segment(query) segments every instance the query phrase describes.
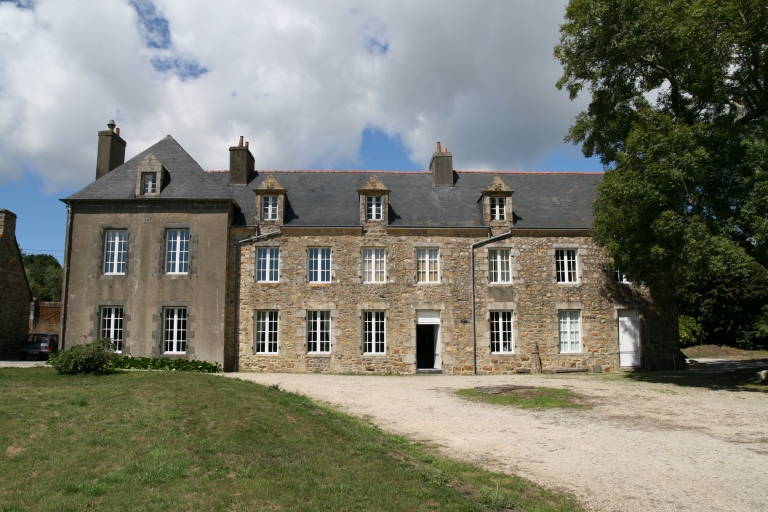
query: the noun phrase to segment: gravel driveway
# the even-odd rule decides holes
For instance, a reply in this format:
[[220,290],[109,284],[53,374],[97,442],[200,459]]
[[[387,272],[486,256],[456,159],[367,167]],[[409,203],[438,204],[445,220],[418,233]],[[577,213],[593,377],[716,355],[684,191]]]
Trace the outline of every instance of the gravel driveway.
[[[516,473],[548,487],[568,490],[577,496],[588,509],[604,511],[667,510],[725,511],[768,510],[768,394],[753,392],[731,392],[634,381],[614,375],[498,376],[467,377],[455,376],[345,376],[341,375],[236,373],[225,375],[301,393],[357,416],[365,416],[385,430],[436,445],[447,456],[479,464],[492,470]],[[584,396],[595,407],[585,410],[526,410],[469,402],[452,394],[456,389],[502,383],[568,388]]]

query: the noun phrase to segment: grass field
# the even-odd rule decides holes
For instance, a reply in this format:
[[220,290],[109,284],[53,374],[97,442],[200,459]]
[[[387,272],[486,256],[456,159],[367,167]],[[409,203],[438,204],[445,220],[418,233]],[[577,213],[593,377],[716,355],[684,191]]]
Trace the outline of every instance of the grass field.
[[0,511],[159,510],[505,510],[556,511],[580,510],[570,496],[547,491],[519,477],[488,472],[470,465],[436,457],[428,448],[385,433],[364,422],[320,406],[302,396],[233,379],[195,373],[119,371],[104,375],[60,376],[50,368],[6,369],[0,371]]
[[522,408],[584,408],[588,406],[581,401],[577,395],[568,389],[560,389],[544,387],[537,387],[533,389],[521,389],[495,394],[479,393],[474,388],[458,390],[456,394],[470,400],[500,405],[514,406]]

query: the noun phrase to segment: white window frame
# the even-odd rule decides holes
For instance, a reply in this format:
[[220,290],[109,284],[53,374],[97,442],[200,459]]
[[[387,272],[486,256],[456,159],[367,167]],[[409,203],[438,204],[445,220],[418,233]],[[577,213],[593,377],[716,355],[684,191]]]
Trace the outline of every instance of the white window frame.
[[513,322],[514,312],[509,310],[502,311],[491,311],[489,315],[490,317],[490,331],[491,353],[500,354],[510,354],[514,353],[514,327]]
[[310,354],[329,354],[331,350],[331,342],[330,338],[331,328],[331,318],[330,311],[324,310],[316,311],[307,311],[307,352]]
[[557,283],[561,283],[570,284],[578,282],[578,253],[576,249],[556,249],[555,252],[556,274],[556,279]]
[[493,284],[508,284],[512,282],[511,271],[511,250],[507,248],[494,248],[488,250],[488,262],[489,282]]
[[185,354],[187,346],[187,322],[188,320],[186,307],[169,307],[164,309],[163,314],[163,353],[168,354]]
[[189,270],[189,261],[190,229],[167,229],[166,234],[166,274],[188,274]]
[[278,196],[274,195],[263,195],[262,198],[262,220],[278,220]]
[[362,263],[362,282],[368,284],[381,284],[386,283],[386,256],[385,249],[381,248],[363,248],[361,253]]
[[435,284],[440,282],[439,248],[420,248],[416,250],[417,262],[417,283]]
[[366,220],[382,220],[383,214],[383,201],[382,196],[366,196]]
[[142,173],[141,178],[141,195],[153,195],[157,193],[157,172],[149,172],[147,173]]
[[280,276],[280,249],[276,247],[257,247],[257,259],[256,278],[257,282],[261,282],[274,283],[279,282]]
[[506,198],[504,197],[490,197],[490,220],[495,221],[501,221],[505,220],[506,214],[505,216]]
[[105,241],[104,250],[104,256],[103,273],[106,275],[124,275],[126,269],[127,247],[127,230],[106,230],[104,236]]
[[330,283],[332,280],[332,252],[330,247],[312,247],[308,249],[308,283]]
[[558,315],[559,343],[560,353],[581,353],[581,310],[559,310]]
[[256,354],[277,354],[279,349],[279,312],[276,310],[258,310],[255,315],[255,320],[256,326],[255,331],[254,350]]
[[100,337],[109,339],[113,350],[117,353],[122,353],[123,347],[123,335],[124,307],[106,306],[101,307],[101,322]]
[[386,354],[386,316],[385,311],[362,311],[363,355],[382,355]]

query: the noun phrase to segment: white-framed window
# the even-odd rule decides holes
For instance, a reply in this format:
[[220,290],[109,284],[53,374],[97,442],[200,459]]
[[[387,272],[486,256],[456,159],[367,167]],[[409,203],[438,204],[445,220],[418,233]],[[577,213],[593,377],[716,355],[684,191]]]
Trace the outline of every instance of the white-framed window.
[[382,220],[382,196],[366,196],[366,220]]
[[417,249],[417,282],[422,283],[439,283],[439,249],[435,248],[426,248],[424,249]]
[[505,207],[506,197],[490,197],[490,219],[498,221],[501,220],[505,220]]
[[279,282],[279,248],[273,247],[259,247],[257,250],[257,282]]
[[364,283],[384,283],[386,278],[385,275],[385,250],[382,248],[368,248],[366,249],[362,249],[362,274]]
[[163,349],[164,353],[179,354],[186,353],[187,335],[187,308],[165,308],[164,313],[164,345]]
[[142,173],[141,180],[141,190],[142,195],[151,194],[155,194],[157,191],[157,173],[151,172],[153,173]]
[[489,259],[489,279],[490,283],[511,283],[511,274],[510,249],[491,249],[488,251]]
[[631,282],[626,276],[626,275],[619,270],[618,269],[614,271],[614,277],[616,282],[624,284],[631,284]]
[[190,232],[186,229],[167,230],[166,268],[166,274],[187,274],[189,267],[189,250]]
[[104,262],[103,270],[104,274],[125,274],[126,264],[127,240],[127,230],[107,230],[105,233]]
[[577,282],[577,262],[576,258],[577,252],[575,249],[559,249],[555,251],[556,267],[556,278],[558,283],[573,283]]
[[308,353],[330,353],[330,311],[307,311],[307,349]]
[[309,266],[308,279],[310,283],[324,283],[331,282],[331,248],[309,248],[308,252]]
[[580,310],[562,310],[558,312],[559,322],[559,331],[560,353],[576,353],[581,352],[580,339]]
[[385,311],[365,311],[362,313],[363,325],[363,354],[384,354],[386,349],[385,342]]
[[514,353],[513,332],[513,311],[491,311],[490,316],[491,353]]
[[278,311],[270,310],[266,311],[256,311],[256,330],[255,349],[256,353],[273,354],[278,352]]
[[121,307],[102,307],[101,312],[101,330],[100,337],[110,339],[113,350],[118,353],[122,353],[123,343],[123,329],[124,309]]
[[262,196],[262,220],[278,220],[278,196]]

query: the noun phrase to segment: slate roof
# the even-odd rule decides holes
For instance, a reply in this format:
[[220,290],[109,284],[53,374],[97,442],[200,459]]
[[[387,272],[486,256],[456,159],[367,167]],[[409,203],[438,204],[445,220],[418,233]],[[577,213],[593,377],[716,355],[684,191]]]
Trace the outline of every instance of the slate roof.
[[236,224],[254,225],[255,211],[255,189],[271,174],[287,192],[287,204],[284,221],[289,226],[356,226],[360,224],[357,189],[364,187],[371,176],[376,175],[389,190],[390,225],[402,227],[483,227],[480,190],[486,188],[497,175],[515,192],[512,197],[516,229],[586,229],[592,226],[592,204],[603,173],[535,173],[492,171],[455,171],[453,187],[435,187],[430,172],[354,171],[258,171],[256,178],[246,185],[229,185],[229,172],[205,172],[173,138],[169,136],[65,200],[101,200],[134,198],[137,164],[148,154],[153,153],[169,172],[171,181],[160,193],[159,198],[178,199],[229,199],[236,203],[242,214],[235,217]]

